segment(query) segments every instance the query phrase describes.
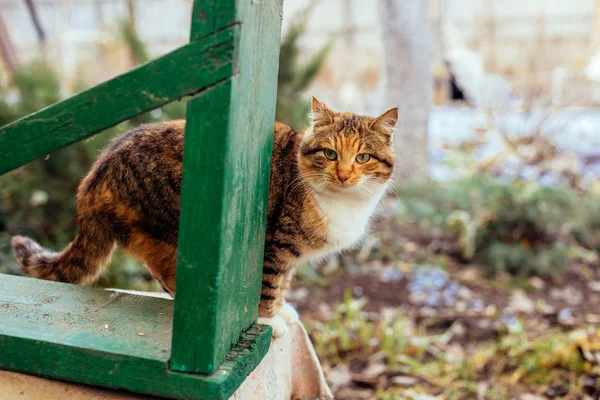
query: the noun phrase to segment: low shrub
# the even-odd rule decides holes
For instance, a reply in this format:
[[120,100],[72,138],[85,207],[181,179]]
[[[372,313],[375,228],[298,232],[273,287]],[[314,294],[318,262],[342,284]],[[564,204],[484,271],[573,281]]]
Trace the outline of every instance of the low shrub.
[[519,181],[502,182],[485,174],[448,182],[432,182],[409,186],[400,192],[401,210],[400,217],[404,220],[411,220],[426,228],[441,230],[458,241],[463,261],[479,263],[490,272],[503,271],[526,274],[551,275],[561,271],[578,252],[572,251],[578,247],[595,251],[600,249],[600,200],[590,194],[582,194],[567,188],[545,187],[536,183]]

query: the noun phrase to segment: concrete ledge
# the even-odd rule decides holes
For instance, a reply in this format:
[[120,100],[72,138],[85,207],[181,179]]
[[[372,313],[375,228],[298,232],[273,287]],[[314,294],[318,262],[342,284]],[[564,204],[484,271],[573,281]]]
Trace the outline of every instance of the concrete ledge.
[[69,400],[73,399],[100,400],[112,399],[129,400],[154,399],[152,397],[131,394],[124,392],[56,381],[28,375],[0,370],[0,400]]

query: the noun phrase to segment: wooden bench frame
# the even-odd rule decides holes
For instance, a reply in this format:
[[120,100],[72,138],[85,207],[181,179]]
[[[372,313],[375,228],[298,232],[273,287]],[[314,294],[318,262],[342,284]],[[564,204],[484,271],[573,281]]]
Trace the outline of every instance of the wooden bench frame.
[[261,283],[280,39],[283,0],[194,0],[190,43],[133,70],[0,129],[0,175],[92,135],[130,118],[190,95],[187,113],[178,251],[177,295],[174,301],[12,276],[0,276],[0,368],[59,379],[174,398],[199,399],[227,399],[258,364],[269,348],[271,329],[256,323]]

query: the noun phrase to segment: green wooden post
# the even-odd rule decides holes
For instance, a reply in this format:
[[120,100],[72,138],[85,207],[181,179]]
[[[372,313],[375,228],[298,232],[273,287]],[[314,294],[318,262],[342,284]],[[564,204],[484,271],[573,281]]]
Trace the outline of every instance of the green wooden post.
[[185,96],[194,96],[189,102],[185,145],[176,300],[155,299],[66,284],[0,275],[0,368],[82,383],[123,389],[178,399],[227,399],[257,365],[269,348],[270,328],[255,324],[260,292],[274,113],[282,0],[195,0],[190,43],[162,57],[66,100],[0,128],[0,174],[113,126],[120,122]]
[[281,1],[196,0],[194,5],[191,40],[203,40],[207,32],[229,28],[234,36],[233,77],[213,88],[200,98],[189,101],[185,147],[174,327],[170,365],[173,370],[210,373],[218,367],[231,347],[256,319],[260,293],[276,92],[280,26],[282,5]]

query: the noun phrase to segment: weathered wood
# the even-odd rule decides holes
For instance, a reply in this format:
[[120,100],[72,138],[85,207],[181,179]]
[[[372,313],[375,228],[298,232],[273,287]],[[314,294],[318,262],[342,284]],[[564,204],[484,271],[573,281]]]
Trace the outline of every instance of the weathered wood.
[[171,361],[172,370],[210,373],[216,369],[242,332],[256,320],[261,283],[276,91],[282,0],[243,1],[225,0],[196,0],[193,14],[192,41],[203,36],[207,30],[235,25],[240,26],[235,55],[235,74],[231,79],[210,89],[201,97],[189,102],[185,145],[177,278],[177,289]]
[[155,365],[167,363],[170,354],[173,308],[173,301],[165,299],[137,296],[116,292],[20,277],[0,275],[0,332],[4,335],[24,336],[47,342],[68,345],[79,348],[106,352],[147,359]]
[[[245,6],[240,2],[236,2],[237,4],[230,0],[194,0],[190,36],[190,41],[197,41],[214,32],[218,31],[241,21],[242,20],[235,17],[243,14],[239,14],[240,8]],[[274,0],[266,0],[270,2]]]
[[237,27],[233,26],[186,45],[168,54],[86,91],[21,119],[0,129],[0,175],[52,152],[93,135],[136,115],[152,110],[181,97],[194,94],[230,77],[233,71],[233,51],[238,33]]
[[4,275],[0,275],[0,368],[59,379],[180,399],[227,399],[258,364],[268,349],[270,334],[268,328],[255,325],[245,332],[220,367],[212,376],[171,372],[167,365],[170,352],[173,305],[172,301],[46,281]]

